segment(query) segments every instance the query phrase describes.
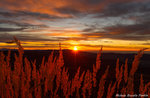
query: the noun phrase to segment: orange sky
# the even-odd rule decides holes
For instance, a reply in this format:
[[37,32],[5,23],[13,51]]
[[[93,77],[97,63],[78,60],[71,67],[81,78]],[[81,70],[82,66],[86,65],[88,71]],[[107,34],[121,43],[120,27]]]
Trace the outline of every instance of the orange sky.
[[[150,0],[131,0],[133,1],[127,0],[37,0],[39,1],[31,0],[1,0],[0,5],[0,49],[6,48],[13,49],[17,46],[13,43],[6,43],[13,40],[13,36],[16,36],[21,42],[24,49],[41,49],[39,50],[46,49],[58,49],[58,44],[61,42],[63,49],[73,49],[74,46],[77,46],[79,50],[92,51],[97,51],[102,45],[104,50],[109,51],[136,51],[140,49],[145,48],[150,48],[150,16],[149,12],[150,8]],[[149,49],[146,51],[150,51]]]

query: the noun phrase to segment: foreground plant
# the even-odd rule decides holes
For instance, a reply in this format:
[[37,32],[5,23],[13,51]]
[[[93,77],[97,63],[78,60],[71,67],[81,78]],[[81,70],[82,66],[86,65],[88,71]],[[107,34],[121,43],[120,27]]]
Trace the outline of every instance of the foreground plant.
[[[102,48],[100,51],[97,55],[96,64],[97,65],[93,65],[93,69],[92,71],[88,70],[88,69],[82,72],[81,73],[80,66],[78,69],[74,77],[69,77],[69,73],[67,67],[66,69],[64,65],[63,54],[60,46],[59,56],[58,57],[54,56],[54,51],[52,51],[48,58],[47,62],[45,61],[45,57],[43,57],[42,62],[40,65],[36,65],[36,60],[32,61],[29,61],[27,57],[23,57],[24,52],[20,42],[16,37],[14,37],[14,41],[18,46],[19,50],[18,48],[19,55],[15,54],[14,53],[15,60],[13,65],[12,66],[10,62],[11,58],[11,53],[9,50],[7,55],[5,56],[3,52],[0,52],[0,97],[3,98],[27,98],[25,97],[33,98],[31,97],[39,98],[48,97],[55,98],[66,97],[64,98],[74,97],[81,98],[79,97],[87,98],[85,97],[91,98],[89,97],[97,96],[97,98],[100,98],[105,97],[110,98],[114,97],[116,93],[127,94],[132,94],[136,93],[134,87],[134,76],[139,64],[140,58],[142,57],[144,49],[139,51],[138,53],[133,60],[131,69],[128,72],[128,59],[126,59],[125,64],[120,65],[119,63],[119,59],[117,59],[116,66],[116,77],[115,81],[111,81],[109,82],[108,77],[110,68],[110,66],[107,67],[104,73],[100,76],[98,76],[98,72],[100,71],[101,65],[101,56]],[[146,84],[144,84],[143,76],[142,74],[140,80],[139,93],[142,94],[150,94],[150,82]],[[102,77],[100,79],[96,78],[98,77]],[[110,84],[106,84],[108,82]]]

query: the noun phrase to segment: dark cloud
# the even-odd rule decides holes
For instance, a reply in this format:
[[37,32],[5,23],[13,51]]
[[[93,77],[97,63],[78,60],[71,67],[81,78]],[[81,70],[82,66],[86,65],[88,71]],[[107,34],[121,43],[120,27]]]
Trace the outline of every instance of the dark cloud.
[[97,5],[98,4],[104,1],[105,0],[85,0],[85,2],[87,2],[89,4]]
[[38,42],[39,41],[54,41],[52,42],[57,41],[62,41],[73,40],[78,41],[83,40],[87,40],[87,38],[85,37],[51,37],[45,38],[45,36],[43,36],[39,34],[40,35],[36,34],[30,34],[24,33],[20,34],[22,33],[17,34],[5,33],[0,33],[0,42],[11,42],[9,41],[13,40],[13,36],[16,36],[19,40],[24,41]]
[[100,25],[96,23],[94,23],[91,25],[83,24],[87,27],[81,31],[83,32],[94,33],[97,33],[101,31],[102,33],[102,29]]
[[24,11],[17,11],[15,12],[19,14],[17,15],[23,16],[27,16],[40,19],[55,19],[62,18],[57,16],[41,13],[36,12]]
[[[92,11],[96,12],[94,11],[98,8],[96,8],[98,5],[99,4],[105,0],[76,0],[76,2],[80,2],[80,4],[76,3],[69,5],[57,8],[55,8],[56,11],[62,14],[67,14],[75,16],[84,16],[84,17],[89,13],[94,13]],[[83,7],[78,7],[79,5]],[[77,4],[77,6],[73,6],[76,5]]]
[[53,41],[53,39],[51,39],[43,38],[43,37],[39,35],[25,34],[26,33],[19,34],[21,33],[17,34],[4,33],[0,33],[0,42],[8,42],[12,40],[13,40],[13,36],[14,36],[18,37],[16,38],[22,41],[32,41],[30,42],[35,41]]
[[18,22],[6,20],[0,20],[0,24],[6,24],[13,25],[25,28],[31,27],[35,28],[33,27],[38,28],[47,28],[50,27],[44,24],[37,24],[39,25],[34,24],[36,25],[27,23],[22,22]]
[[[90,27],[83,30],[83,32],[87,32],[83,34],[83,36],[89,37],[97,39],[102,38],[120,39],[125,40],[149,40],[150,36],[150,22],[148,21],[144,21],[146,22],[136,23],[138,24],[127,25],[119,24],[107,27],[103,27],[105,28],[99,29],[94,27]],[[104,30],[102,32],[102,29]]]
[[[14,11],[16,11],[13,15],[9,13],[2,13],[2,14],[7,16],[10,15],[14,16],[19,15],[27,15],[36,17],[51,18],[55,18],[56,16],[65,17],[70,17],[70,14],[77,14],[86,12],[93,13],[101,13],[101,12],[106,15],[112,15],[116,16],[118,14],[128,13],[128,12],[140,10],[149,11],[149,4],[148,0],[142,0],[144,1],[139,3],[140,0],[131,0],[133,1],[127,0],[54,0],[39,0],[35,2],[34,0],[30,0],[16,1],[13,2],[9,0],[1,0],[0,7]],[[147,3],[142,3],[145,2]]]
[[121,3],[123,2],[112,3],[108,4],[103,10],[100,10],[100,14],[99,12],[97,17],[118,17],[118,16],[120,17],[124,15],[130,15],[128,16],[132,15],[144,13],[150,12],[150,2],[148,1],[139,2],[131,1],[132,2]]
[[87,28],[82,31],[84,32],[92,32],[96,29],[94,28]]
[[[82,14],[87,15],[88,13],[93,14],[97,14],[97,17],[114,17],[128,14],[132,14],[138,12],[149,12],[150,10],[150,2],[146,0],[142,2],[136,2],[139,0],[132,0],[130,3],[129,0],[88,0],[69,0],[71,1],[66,0],[60,1],[62,0],[51,1],[47,1],[47,3],[41,0],[38,1],[40,2],[36,2],[37,6],[34,4],[34,0],[30,0],[30,2],[27,1],[29,0],[25,0],[21,3],[22,2],[13,2],[10,6],[10,1],[8,0],[2,0],[2,2],[0,5],[4,7],[5,9],[9,9],[11,11],[4,11],[4,9],[0,9],[0,15],[7,17],[33,17],[39,19],[56,19],[65,18],[69,18],[73,16],[77,16]],[[20,10],[18,7],[16,6],[20,6]],[[24,5],[25,3],[27,6]],[[48,6],[47,4],[48,4],[50,5]],[[24,1],[24,4],[23,3]]]
[[121,34],[119,35],[112,35],[106,36],[104,37],[114,39],[124,40],[128,40],[132,41],[130,40],[134,41],[132,40],[137,41],[144,41],[142,40],[146,41],[144,40],[149,40],[150,36],[150,35],[138,35],[134,34],[136,35],[132,34],[134,35],[130,34],[132,35],[128,34],[124,35],[126,34]]
[[10,18],[15,17],[15,18],[20,17],[33,18],[42,20],[43,19],[47,19],[45,20],[50,19],[48,20],[56,19],[60,19],[61,17],[56,16],[42,13],[35,12],[25,11],[1,11],[0,9],[0,16],[2,16]]
[[8,27],[0,27],[0,32],[10,32],[19,31],[28,30],[26,29],[31,30],[36,30],[39,29],[37,30],[41,29],[48,28],[50,27],[44,24],[40,24],[38,25],[34,24],[36,25],[27,23],[19,22],[12,21],[6,20],[0,20],[0,25],[6,25],[6,24],[10,26]]
[[110,33],[115,35],[120,34],[134,34],[141,35],[146,34],[150,34],[150,27],[149,29],[150,25],[149,23],[142,23],[140,24],[126,25],[117,25],[109,27],[104,28],[107,32],[111,32]]
[[0,32],[10,32],[19,31],[23,31],[25,29],[23,28],[0,28]]

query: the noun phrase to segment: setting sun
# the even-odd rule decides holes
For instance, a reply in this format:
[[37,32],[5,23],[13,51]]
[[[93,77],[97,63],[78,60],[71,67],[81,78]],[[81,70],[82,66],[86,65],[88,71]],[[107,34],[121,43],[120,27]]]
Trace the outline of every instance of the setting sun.
[[74,46],[74,49],[72,50],[77,51],[78,50],[77,46]]

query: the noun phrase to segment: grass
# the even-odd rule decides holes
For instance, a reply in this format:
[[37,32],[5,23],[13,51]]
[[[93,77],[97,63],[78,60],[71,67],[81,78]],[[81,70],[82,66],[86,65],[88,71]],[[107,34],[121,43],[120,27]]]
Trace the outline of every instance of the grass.
[[[15,41],[18,46],[18,50],[19,54],[15,54],[15,60],[13,65],[10,64],[11,57],[10,55],[11,51],[8,51],[8,54],[6,55],[5,56],[3,52],[0,53],[0,97],[3,98],[48,98],[46,97],[55,98],[61,98],[63,97],[68,98],[73,97],[82,98],[89,98],[94,96],[98,98],[106,97],[107,98],[111,98],[115,96],[117,94],[136,94],[135,89],[138,88],[140,89],[138,91],[139,94],[148,94],[150,97],[150,82],[146,84],[144,84],[143,75],[141,75],[139,87],[134,87],[136,86],[134,84],[134,80],[135,72],[137,71],[139,63],[144,51],[144,49],[139,51],[135,56],[130,70],[128,70],[128,59],[126,59],[125,64],[119,65],[119,59],[117,59],[116,66],[116,76],[115,81],[109,81],[107,78],[108,75],[110,70],[109,65],[105,71],[105,73],[100,76],[97,76],[98,71],[100,71],[101,65],[101,54],[102,50],[101,48],[98,54],[97,53],[96,65],[93,65],[93,70],[91,71],[89,70],[81,72],[79,67],[74,77],[69,78],[69,74],[68,69],[64,66],[63,55],[62,51],[60,46],[59,56],[56,58],[52,51],[48,58],[48,61],[46,62],[44,57],[43,57],[41,65],[36,65],[36,60],[32,61],[29,61],[28,58],[23,58],[23,56],[24,52],[19,40],[18,39],[14,37]],[[100,77],[100,79],[96,78]],[[108,82],[108,84],[105,83]]]

